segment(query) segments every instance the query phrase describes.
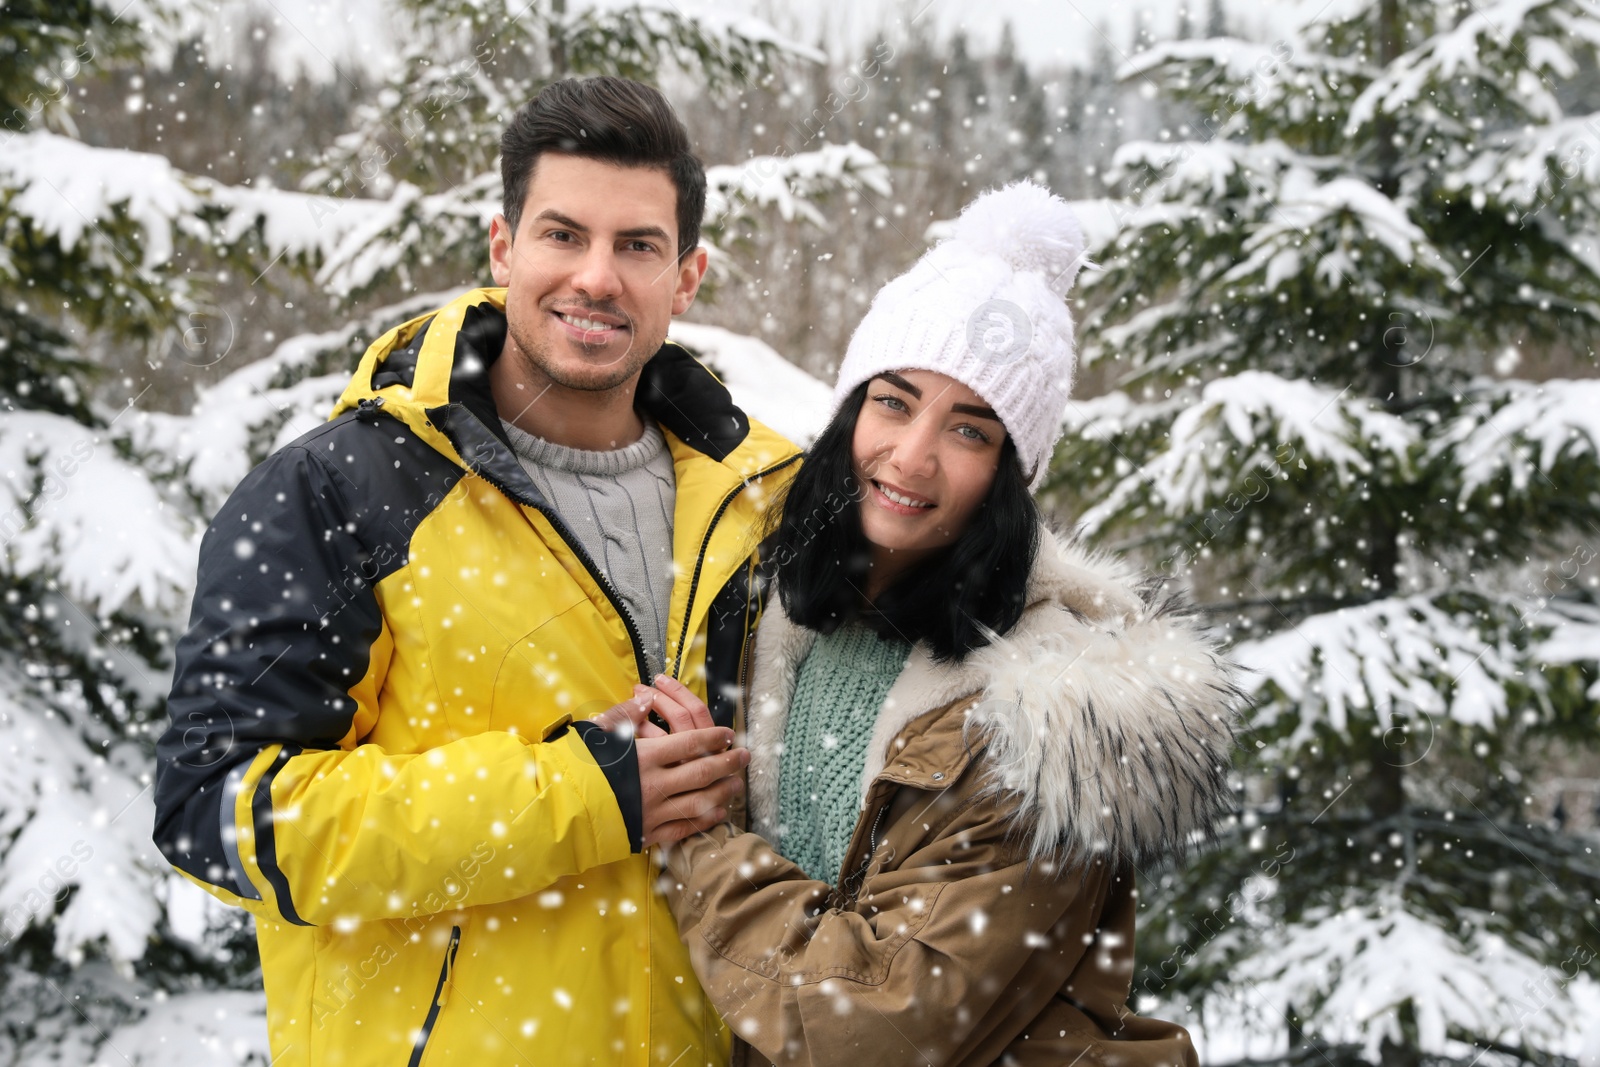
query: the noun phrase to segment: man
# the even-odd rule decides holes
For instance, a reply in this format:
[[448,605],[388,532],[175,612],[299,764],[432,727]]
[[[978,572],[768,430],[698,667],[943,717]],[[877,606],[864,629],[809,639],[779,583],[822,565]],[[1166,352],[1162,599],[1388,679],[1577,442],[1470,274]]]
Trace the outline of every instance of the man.
[[[192,626],[178,646],[170,728],[158,745],[156,841],[172,864],[215,895],[256,915],[274,1064],[706,1064],[726,1059],[728,1035],[702,994],[642,850],[709,827],[724,816],[748,753],[731,747],[733,710],[759,607],[752,554],[767,506],[796,467],[797,448],[737,410],[723,385],[666,336],[669,320],[692,304],[707,262],[697,243],[706,182],[681,124],[657,91],[623,79],[556,82],[516,114],[502,138],[504,209],[489,232],[494,289],[476,290],[385,335],[369,348],[328,423],[279,451],[248,476],[213,521],[202,546]],[[674,732],[606,730],[588,719],[611,708],[607,723],[638,722],[643,704],[624,704],[633,686],[656,678],[683,702],[659,703]]]

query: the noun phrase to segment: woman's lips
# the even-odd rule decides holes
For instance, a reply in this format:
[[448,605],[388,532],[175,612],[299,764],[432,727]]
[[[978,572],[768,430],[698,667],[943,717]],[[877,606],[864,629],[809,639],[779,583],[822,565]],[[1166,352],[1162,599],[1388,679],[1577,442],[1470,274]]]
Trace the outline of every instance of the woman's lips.
[[[894,514],[907,516],[925,514],[934,510],[935,506],[930,502],[921,506],[901,503],[888,496],[883,485],[874,480],[868,480],[872,490],[871,497],[877,505]],[[904,498],[911,499],[922,499],[913,494],[907,493],[890,485],[889,490]]]

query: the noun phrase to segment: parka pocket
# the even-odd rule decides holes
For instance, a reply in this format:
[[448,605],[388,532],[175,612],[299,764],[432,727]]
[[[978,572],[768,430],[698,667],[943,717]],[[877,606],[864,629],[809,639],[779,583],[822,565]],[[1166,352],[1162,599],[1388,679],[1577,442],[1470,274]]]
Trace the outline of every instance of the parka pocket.
[[424,1021],[418,1034],[407,1067],[420,1067],[430,1037],[440,1012],[448,1000],[455,961],[461,938],[461,926],[452,926],[450,937],[440,969],[435,992]]
[[[419,1033],[453,1025],[449,1012],[441,1019],[434,1006],[459,986],[453,965],[461,938],[471,921],[469,912],[457,911],[399,919],[292,929],[311,941],[311,972],[303,991],[310,999],[309,1061],[314,1064],[347,1062],[352,1048],[361,1048],[367,1061],[403,1066],[422,1043]],[[284,973],[304,972],[307,960],[298,952],[291,956],[267,942],[263,955],[272,957],[268,965]]]

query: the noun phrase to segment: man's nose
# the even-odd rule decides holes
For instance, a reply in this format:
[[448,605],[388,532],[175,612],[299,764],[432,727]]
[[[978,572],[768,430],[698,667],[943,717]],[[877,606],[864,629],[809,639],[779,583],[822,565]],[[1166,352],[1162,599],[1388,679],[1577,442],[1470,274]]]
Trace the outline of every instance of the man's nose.
[[621,295],[622,281],[617,267],[615,251],[609,247],[596,244],[587,250],[571,279],[572,287],[595,300],[605,300]]

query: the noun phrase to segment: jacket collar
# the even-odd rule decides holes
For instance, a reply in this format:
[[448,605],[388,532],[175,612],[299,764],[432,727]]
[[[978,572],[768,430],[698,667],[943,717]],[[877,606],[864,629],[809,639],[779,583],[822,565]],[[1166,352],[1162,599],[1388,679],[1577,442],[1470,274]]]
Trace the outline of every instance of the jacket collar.
[[[376,401],[443,452],[520,503],[539,505],[543,498],[517,460],[498,418],[487,373],[504,348],[506,333],[504,288],[470,290],[445,306],[392,329],[369,347],[331,417]],[[636,399],[637,406],[697,455],[730,468],[739,480],[798,451],[793,444],[749,419],[734,403],[726,387],[685,349],[668,340],[644,366]]]
[[[1238,671],[1194,624],[1176,596],[1157,600],[1158,582],[1137,585],[1126,565],[1046,530],[1029,584],[1029,606],[1014,630],[956,664],[937,664],[922,644],[915,646],[880,710],[860,783],[861,801],[891,760],[915,775],[944,763],[944,786],[953,782],[975,750],[983,750],[989,789],[1016,804],[1016,819],[1029,833],[1032,855],[1109,853],[1141,864],[1185,849],[1195,838],[1205,836],[1231,804],[1226,778],[1231,756],[1233,724],[1247,696],[1234,682]],[[816,635],[790,621],[774,596],[758,632],[749,716],[749,800],[754,829],[770,832],[777,821],[777,762],[798,670]],[[938,711],[963,714],[964,730],[920,729],[903,733],[921,718]],[[886,775],[925,786],[890,767]]]

